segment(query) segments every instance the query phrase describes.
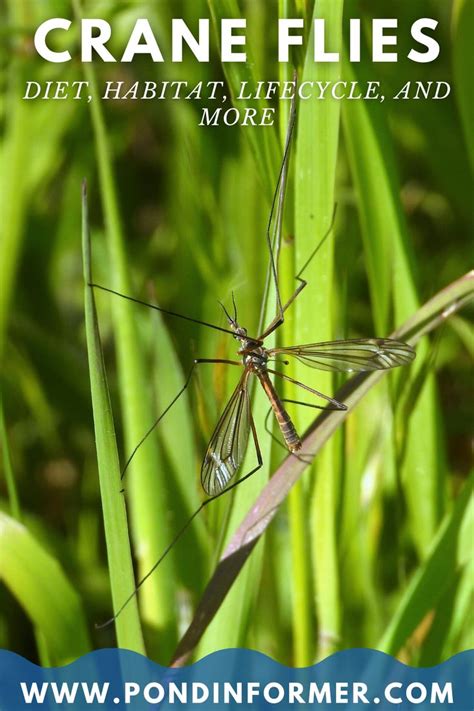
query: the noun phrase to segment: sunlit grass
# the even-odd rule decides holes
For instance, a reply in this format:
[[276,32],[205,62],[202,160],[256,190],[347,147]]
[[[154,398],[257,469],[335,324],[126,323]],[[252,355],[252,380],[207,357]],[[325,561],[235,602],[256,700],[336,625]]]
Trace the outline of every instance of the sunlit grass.
[[[7,121],[1,147],[5,207],[2,224],[0,331],[3,340],[2,397],[6,427],[1,433],[5,478],[2,507],[9,515],[6,532],[22,531],[19,543],[45,563],[17,570],[13,544],[0,628],[0,644],[35,659],[62,661],[89,648],[83,613],[95,646],[120,645],[143,650],[135,602],[114,629],[94,630],[118,608],[131,588],[130,539],[138,577],[144,573],[201,499],[199,469],[206,442],[240,371],[203,366],[179,404],[143,448],[123,482],[132,525],[128,532],[113,433],[116,429],[121,463],[184,381],[194,357],[235,357],[236,343],[220,334],[176,321],[106,295],[96,294],[105,365],[102,371],[91,293],[86,289],[87,339],[93,384],[89,384],[83,298],[80,179],[88,176],[94,281],[186,314],[223,325],[218,298],[228,305],[234,290],[241,322],[255,330],[266,269],[265,226],[286,128],[288,104],[278,105],[279,125],[269,129],[198,129],[198,107],[190,102],[124,104],[67,102],[18,104],[14,90],[22,76],[44,80],[44,70],[16,49],[8,66]],[[434,341],[421,344],[414,369],[390,375],[367,396],[305,474],[250,559],[202,641],[198,656],[225,646],[253,646],[288,664],[307,664],[339,647],[367,646],[398,654],[405,662],[434,664],[473,643],[462,619],[468,607],[467,509],[463,485],[469,460],[466,447],[469,413],[465,390],[469,375],[468,330],[463,314]],[[450,104],[427,106],[427,121],[413,103],[373,105],[364,102],[301,104],[295,137],[281,260],[281,287],[287,299],[295,286],[294,275],[330,225],[335,200],[338,207],[334,232],[305,275],[309,282],[277,337],[286,344],[338,337],[387,335],[432,295],[466,271],[470,204],[467,192],[471,102],[466,73],[466,4],[458,2],[452,37],[456,89]],[[138,598],[147,654],[165,663],[193,614],[222,549],[285,453],[263,431],[268,404],[257,389],[253,407],[265,464],[255,477],[202,514],[168,560],[143,587]],[[251,65],[182,65],[192,80],[213,79],[223,71],[234,95],[239,82],[280,75],[266,50],[273,37],[258,36]],[[299,78],[364,77],[373,67],[316,67],[297,53]],[[340,384],[335,378],[298,366],[292,374],[331,395]],[[340,44],[342,1],[327,0],[316,7],[330,22],[333,44]],[[155,13],[164,27],[177,12],[175,4],[142,2],[131,8],[143,17]],[[169,78],[166,70],[138,62],[128,68],[134,79]],[[241,13],[235,1],[211,1],[212,19]],[[277,4],[264,3],[252,18],[266,27],[274,22]],[[190,1],[182,5],[183,16],[204,17],[208,6]],[[295,407],[292,413],[301,433],[315,414]],[[449,143],[437,141],[440,111],[450,126]],[[445,35],[439,73],[449,74],[449,35]],[[87,67],[89,80],[103,81],[111,67]],[[433,566],[442,571],[447,585],[434,596]],[[63,599],[51,606],[47,586],[56,580]],[[41,630],[43,651],[31,648],[32,624]],[[17,27],[20,3],[11,2],[7,21]],[[57,78],[76,78],[77,68],[61,67]],[[294,3],[281,1],[279,11],[295,17]],[[24,586],[39,591],[34,600],[25,598]],[[58,646],[51,641],[54,619],[59,629]],[[416,78],[416,68],[403,65],[404,76]],[[41,21],[38,4],[29,23]],[[254,465],[250,446],[245,468]],[[101,495],[94,481],[100,469]],[[21,511],[24,528],[14,527]],[[111,4],[108,20],[118,19]],[[117,43],[125,30],[118,22]],[[452,107],[458,102],[462,121]]]

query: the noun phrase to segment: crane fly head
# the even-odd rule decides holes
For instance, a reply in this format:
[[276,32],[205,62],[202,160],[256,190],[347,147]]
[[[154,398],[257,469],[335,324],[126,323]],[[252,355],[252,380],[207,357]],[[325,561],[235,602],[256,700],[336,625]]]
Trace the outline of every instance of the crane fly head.
[[239,354],[246,355],[259,351],[259,358],[261,358],[263,353],[263,341],[262,341],[249,337],[247,329],[239,325],[237,318],[237,310],[233,292],[232,295],[234,316],[231,316],[224,305],[220,301],[219,303],[224,312],[234,338],[240,343]]
[[234,337],[238,340],[246,339],[247,333],[247,329],[239,325],[237,319],[237,311],[235,299],[232,292],[232,297],[234,314],[235,315],[231,316],[224,305],[220,301],[219,303],[223,310],[225,314],[227,320],[231,329],[234,333]]

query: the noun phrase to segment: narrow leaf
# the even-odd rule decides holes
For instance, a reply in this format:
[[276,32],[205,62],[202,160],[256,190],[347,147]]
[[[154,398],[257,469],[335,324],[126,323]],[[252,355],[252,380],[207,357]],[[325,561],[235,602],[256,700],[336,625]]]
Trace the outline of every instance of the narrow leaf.
[[[91,389],[100,484],[113,604],[115,614],[135,588],[125,505],[123,494],[113,418],[103,358],[93,289],[89,285],[92,281],[90,244],[86,189],[84,184],[83,193],[83,217],[82,234],[86,331]],[[145,653],[138,614],[137,601],[134,597],[116,620],[117,637],[119,646],[138,652]]]
[[430,552],[423,564],[416,572],[409,585],[396,612],[393,617],[379,645],[380,650],[393,655],[397,653],[426,614],[434,608],[456,576],[463,563],[458,554],[459,548],[468,543],[472,549],[472,532],[464,528],[464,536],[461,536],[465,519],[468,514],[468,506],[472,496],[473,480],[472,479],[466,485],[457,500],[453,512],[447,516],[435,538]]
[[2,553],[0,557],[0,576],[41,634],[54,664],[66,664],[91,650],[85,617],[79,597],[58,563],[43,547],[24,525],[0,512],[0,545]]

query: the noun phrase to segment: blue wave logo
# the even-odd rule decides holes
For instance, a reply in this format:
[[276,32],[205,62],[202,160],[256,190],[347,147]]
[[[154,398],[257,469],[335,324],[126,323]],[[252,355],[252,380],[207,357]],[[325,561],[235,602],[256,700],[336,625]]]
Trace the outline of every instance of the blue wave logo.
[[369,709],[406,711],[416,709],[474,711],[474,651],[466,651],[437,666],[429,668],[414,668],[403,664],[389,656],[375,650],[355,649],[339,652],[319,663],[305,668],[289,668],[258,652],[242,649],[233,649],[218,651],[187,667],[172,669],[163,667],[140,655],[126,650],[106,649],[93,652],[64,667],[42,668],[9,651],[0,650],[0,708],[4,711],[20,711],[24,709],[152,709],[224,709],[235,710],[316,708],[321,709]]

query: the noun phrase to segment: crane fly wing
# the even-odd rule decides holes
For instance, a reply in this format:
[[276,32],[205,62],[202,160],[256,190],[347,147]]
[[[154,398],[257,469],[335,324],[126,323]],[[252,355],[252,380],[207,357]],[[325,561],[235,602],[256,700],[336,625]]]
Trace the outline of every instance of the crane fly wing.
[[227,404],[220,418],[208,445],[201,469],[201,483],[206,493],[210,496],[216,496],[224,490],[240,466],[244,457],[248,442],[250,427],[250,404],[247,386],[248,375],[245,371]]
[[353,339],[333,341],[288,347],[275,348],[270,351],[272,355],[285,355],[293,356],[306,365],[317,369],[336,372],[353,372],[386,369],[409,364],[415,358],[415,351],[411,346],[403,342],[392,339],[374,338],[370,339]]

